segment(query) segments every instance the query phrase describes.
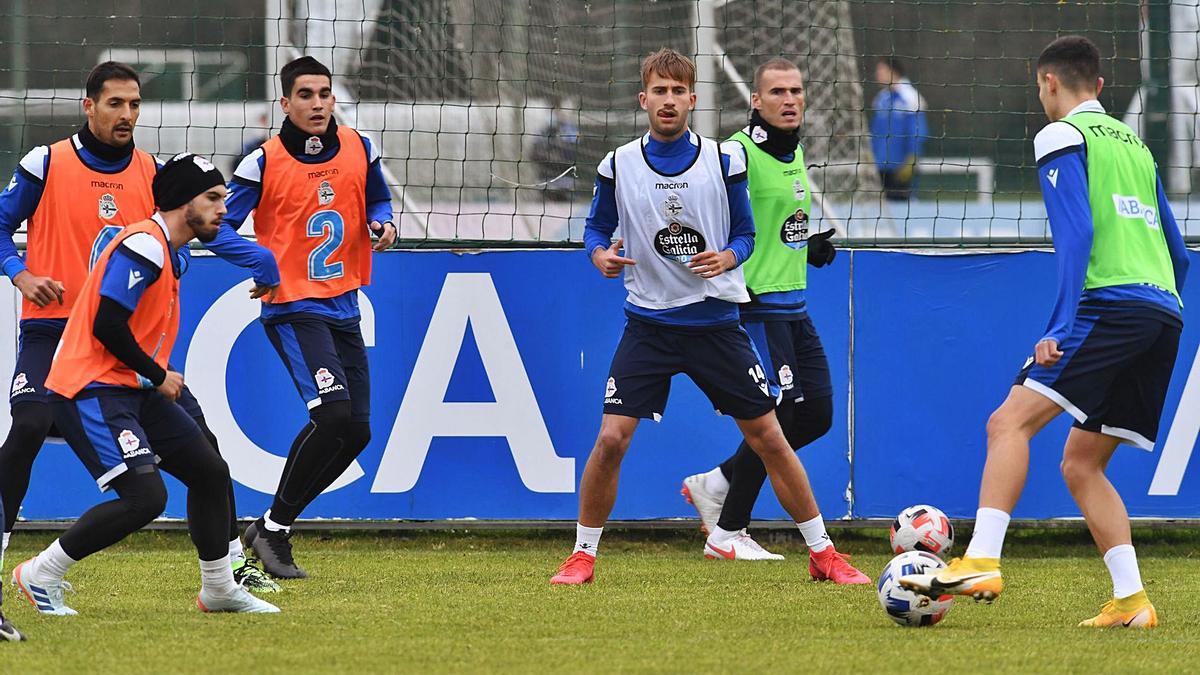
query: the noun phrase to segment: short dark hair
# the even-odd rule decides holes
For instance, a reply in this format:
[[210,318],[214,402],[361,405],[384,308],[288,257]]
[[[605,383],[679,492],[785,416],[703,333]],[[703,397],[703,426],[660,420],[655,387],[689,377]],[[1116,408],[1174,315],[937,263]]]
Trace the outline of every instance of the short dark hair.
[[90,72],[86,81],[85,90],[87,97],[96,101],[108,80],[133,81],[140,86],[140,79],[138,73],[129,65],[113,61],[106,61],[95,66]]
[[322,75],[328,77],[332,84],[332,76],[330,70],[316,59],[310,56],[303,56],[284,65],[281,69],[280,74],[283,96],[290,97],[296,80],[300,75]]
[[1086,37],[1074,35],[1057,38],[1043,50],[1037,61],[1037,72],[1053,72],[1065,87],[1074,90],[1094,87],[1100,75],[1100,53],[1098,47]]
[[798,72],[799,68],[793,61],[780,57],[775,57],[759,65],[756,69],[753,76],[753,91],[758,92],[763,74],[769,70],[790,71],[794,70]]
[[883,56],[878,59],[878,63],[881,63],[885,65],[897,76],[902,78],[907,76],[907,69],[903,61],[899,58],[893,55],[891,56]]

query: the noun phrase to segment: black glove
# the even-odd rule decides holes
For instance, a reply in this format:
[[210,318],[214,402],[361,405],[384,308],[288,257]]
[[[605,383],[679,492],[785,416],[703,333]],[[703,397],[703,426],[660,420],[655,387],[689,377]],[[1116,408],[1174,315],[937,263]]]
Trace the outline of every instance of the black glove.
[[829,240],[835,233],[835,229],[832,228],[827,231],[815,234],[809,237],[807,241],[807,262],[817,268],[830,264],[836,258],[836,250],[833,244]]

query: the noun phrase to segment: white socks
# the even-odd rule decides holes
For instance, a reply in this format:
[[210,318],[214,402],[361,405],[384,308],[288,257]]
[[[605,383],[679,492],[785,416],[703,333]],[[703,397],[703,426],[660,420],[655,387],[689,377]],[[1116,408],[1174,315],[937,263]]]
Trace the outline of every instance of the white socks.
[[984,507],[978,509],[972,538],[965,553],[965,557],[978,558],[1000,558],[1004,539],[1010,519],[1010,515],[998,509]]
[[818,514],[817,516],[807,521],[796,523],[805,541],[807,546],[812,553],[819,553],[832,546],[832,542],[825,528],[822,515]]
[[239,588],[234,579],[229,556],[212,561],[199,560],[201,574],[202,590],[220,597],[230,597],[236,594]]
[[713,528],[713,531],[709,534],[708,541],[719,544],[721,544],[729,540],[738,535],[741,531],[732,531],[726,530],[718,526]]
[[1110,548],[1104,555],[1104,561],[1112,578],[1114,591],[1114,599],[1126,598],[1144,589],[1141,579],[1134,547],[1128,543]]
[[725,477],[719,466],[704,474],[704,488],[715,497],[722,501],[727,496],[730,485],[729,481]]
[[34,558],[29,571],[34,580],[44,583],[61,582],[70,567],[77,562],[65,553],[58,539],[56,539],[43,551]]
[[291,527],[277,523],[271,519],[271,512],[269,508],[263,517],[266,529],[273,532],[290,532]]
[[3,564],[4,556],[9,544],[11,532],[3,532],[2,536],[2,540],[0,540],[0,570],[3,570]]
[[578,552],[582,552],[595,557],[597,552],[599,541],[603,531],[603,527],[587,527],[577,523],[577,538],[573,553]]
[[229,543],[229,556],[231,561],[241,559],[246,557],[240,537],[234,537]]

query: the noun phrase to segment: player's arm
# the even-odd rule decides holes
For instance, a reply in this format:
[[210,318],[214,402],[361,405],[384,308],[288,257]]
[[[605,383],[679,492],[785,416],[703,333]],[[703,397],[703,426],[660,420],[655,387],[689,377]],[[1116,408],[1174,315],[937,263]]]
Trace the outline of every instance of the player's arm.
[[742,264],[750,257],[754,247],[755,228],[749,198],[745,149],[735,141],[727,141],[721,145],[721,160],[729,210],[730,227],[727,245],[720,251],[706,251],[692,258],[689,265],[693,272],[704,278],[715,277]]
[[237,232],[257,206],[261,197],[261,179],[264,159],[261,148],[244,157],[229,183],[226,204],[227,211],[215,239],[205,244],[206,248],[232,264],[251,270],[255,287],[251,292],[251,297],[256,298],[270,294],[280,284],[280,275],[277,262],[270,251],[254,242],[245,239]]
[[1058,290],[1055,304],[1047,329],[1035,348],[1035,357],[1041,366],[1054,365],[1062,355],[1058,347],[1070,334],[1084,285],[1093,237],[1092,213],[1090,209],[1084,141],[1080,132],[1068,124],[1056,121],[1046,127],[1035,137],[1035,152],[1038,162],[1039,181],[1053,239],[1058,270]]
[[162,247],[154,237],[146,233],[137,233],[125,239],[110,256],[103,274],[100,289],[100,302],[94,319],[93,335],[106,349],[132,370],[146,379],[170,399],[177,397],[183,380],[178,373],[169,373],[155,362],[138,344],[129,327],[128,322],[142,298],[147,287],[156,281],[161,274],[164,263]]
[[615,278],[621,274],[624,266],[635,264],[633,260],[620,255],[622,240],[611,241],[618,225],[618,214],[615,193],[615,162],[614,153],[610,152],[598,166],[592,201],[584,232],[584,244],[592,262],[606,278]]
[[395,226],[391,202],[391,192],[383,175],[380,154],[368,138],[360,135],[368,157],[367,179],[365,188],[366,208],[370,232],[378,239],[372,250],[381,251],[390,248],[396,241],[399,229]]
[[64,288],[60,281],[45,277],[37,276],[29,272],[16,247],[13,237],[23,221],[31,217],[36,210],[44,190],[44,184],[49,161],[49,149],[45,146],[38,146],[24,156],[14,171],[13,178],[0,196],[0,268],[20,291],[25,299],[41,307],[56,301],[62,303]]
[[1162,228],[1172,262],[1177,292],[1182,293],[1189,265],[1189,256],[1184,240],[1167,198],[1161,177],[1157,177],[1157,198],[1160,227]]

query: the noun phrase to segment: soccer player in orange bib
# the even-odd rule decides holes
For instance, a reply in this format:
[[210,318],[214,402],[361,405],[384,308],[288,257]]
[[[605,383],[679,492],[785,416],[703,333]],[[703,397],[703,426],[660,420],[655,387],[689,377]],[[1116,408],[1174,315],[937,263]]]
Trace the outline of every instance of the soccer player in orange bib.
[[226,191],[221,173],[202,157],[185,153],[170,159],[153,179],[153,198],[159,210],[151,218],[126,226],[104,247],[80,289],[45,383],[53,421],[103,491],[114,490],[119,498],[93,506],[44,551],[14,568],[13,582],[41,613],[60,616],[77,614],[64,603],[65,573],[77,562],[120,541],[161,514],[168,498],[159,467],[179,479],[187,488],[188,529],[199,556],[202,586],[195,603],[204,612],[274,613],[279,609],[253,596],[233,579],[227,538],[230,515],[228,467],[187,412],[176,402],[183,389],[183,376],[169,369],[168,358],[178,333],[180,264],[176,251],[195,238],[212,241],[220,226]]
[[290,541],[291,526],[306,506],[343,473],[370,441],[370,392],[367,355],[359,324],[358,289],[370,283],[372,249],[382,251],[394,243],[397,231],[392,222],[390,192],[382,176],[379,153],[369,140],[351,128],[338,126],[332,117],[335,103],[330,71],[313,57],[301,57],[281,68],[283,124],[279,133],[241,161],[231,182],[223,237],[240,227],[253,210],[256,241],[276,255],[282,283],[264,299],[261,321],[311,416],[292,443],[270,510],[248,527],[242,540],[254,550],[268,573],[279,578],[303,578],[308,574],[294,562]]
[[[53,426],[43,384],[69,315],[92,265],[101,251],[123,227],[147,219],[155,212],[151,183],[159,165],[153,157],[134,146],[133,134],[139,115],[141,101],[139,76],[129,65],[107,61],[96,66],[88,76],[83,107],[87,121],[75,135],[50,145],[34,147],[20,162],[6,190],[0,192],[0,268],[23,294],[19,350],[10,391],[12,425],[0,451],[0,494],[3,498],[4,532],[0,547],[0,563],[28,488],[34,460]],[[237,265],[251,268],[260,295],[279,280],[272,254],[237,237],[219,247],[218,254]],[[280,589],[243,555],[237,525],[231,514],[229,544],[237,579],[256,593]],[[178,400],[216,449],[218,440],[209,430],[198,402],[186,387]],[[28,221],[26,257],[22,260],[12,238],[23,221]],[[187,247],[180,247],[177,254],[184,269],[191,258]],[[234,497],[231,483],[228,492],[232,515]]]

